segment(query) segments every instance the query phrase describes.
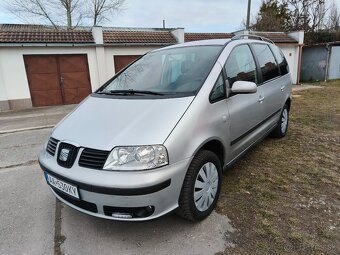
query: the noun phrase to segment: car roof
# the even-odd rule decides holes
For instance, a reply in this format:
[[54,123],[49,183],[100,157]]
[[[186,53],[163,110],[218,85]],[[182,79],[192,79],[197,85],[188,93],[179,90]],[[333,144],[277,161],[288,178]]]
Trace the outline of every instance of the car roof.
[[213,45],[219,46],[223,46],[232,41],[239,42],[240,44],[243,43],[256,43],[271,44],[265,41],[250,39],[234,39],[236,40],[230,39],[209,39],[207,40],[192,41],[178,44],[177,44],[161,48],[152,51],[154,52],[166,49],[178,48],[183,47],[202,46],[215,46]]
[[153,50],[152,52],[155,52],[167,49],[179,48],[183,47],[202,46],[214,46],[214,45],[218,46],[222,46],[232,40],[230,39],[211,39],[209,40],[205,40],[193,41],[182,43],[176,44],[169,46]]
[[209,39],[205,40],[202,40],[186,42],[184,43],[178,44],[175,46],[196,46],[213,45],[224,45],[228,42],[232,40],[230,39]]

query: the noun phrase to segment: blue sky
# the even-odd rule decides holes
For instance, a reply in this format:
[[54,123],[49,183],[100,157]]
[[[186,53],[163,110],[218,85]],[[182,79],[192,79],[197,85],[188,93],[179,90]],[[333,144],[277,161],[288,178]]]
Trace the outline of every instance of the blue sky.
[[[242,20],[245,20],[247,8],[247,0],[194,0],[126,0],[123,10],[116,15],[111,21],[103,24],[107,26],[130,27],[162,27],[162,19],[166,19],[166,27],[184,27],[186,31],[193,32],[231,32],[241,28]],[[23,23],[16,16],[8,12],[3,6],[5,0],[0,0],[0,23]],[[252,0],[252,17],[257,13],[261,0]]]

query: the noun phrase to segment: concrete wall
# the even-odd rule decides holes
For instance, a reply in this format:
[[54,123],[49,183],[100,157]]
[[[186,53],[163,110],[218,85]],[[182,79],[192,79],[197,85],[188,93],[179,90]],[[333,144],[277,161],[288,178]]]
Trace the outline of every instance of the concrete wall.
[[6,47],[0,48],[0,111],[3,110],[25,108],[32,106],[31,99],[24,61],[23,55],[32,55],[36,54],[40,55],[61,54],[85,54],[87,55],[92,92],[98,88],[115,74],[114,65],[114,55],[142,55],[150,51],[159,47],[104,47],[99,45],[95,47],[39,47],[35,46],[15,47]]
[[2,75],[2,82],[4,85],[0,85],[2,95],[2,87],[4,87],[7,95],[6,97],[0,97],[2,101],[6,99],[14,104],[20,100],[23,102],[18,105],[10,108],[25,108],[29,106],[31,97],[29,87],[23,56],[25,55],[64,54],[86,54],[88,61],[90,78],[92,89],[96,89],[99,85],[98,72],[95,57],[95,49],[87,47],[15,47],[0,48],[0,71]]
[[329,68],[329,72],[328,79],[340,79],[340,46],[332,46],[330,59]]
[[[10,108],[7,95],[7,90],[5,85],[4,78],[2,71],[2,65],[0,61],[0,111],[2,109],[8,109]],[[0,50],[0,59],[1,61],[1,48]]]

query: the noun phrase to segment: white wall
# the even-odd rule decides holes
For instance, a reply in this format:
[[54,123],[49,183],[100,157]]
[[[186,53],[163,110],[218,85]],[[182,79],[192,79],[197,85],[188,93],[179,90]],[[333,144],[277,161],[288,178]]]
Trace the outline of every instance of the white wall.
[[104,47],[98,46],[100,47],[8,47],[0,49],[0,101],[31,98],[29,88],[24,62],[23,55],[30,55],[37,54],[41,55],[46,54],[87,54],[92,91],[98,89],[101,85],[115,74],[114,65],[114,55],[142,55],[159,47]]
[[0,62],[1,73],[3,77],[3,81],[5,85],[7,92],[7,100],[26,99],[31,98],[29,88],[24,62],[23,55],[28,55],[37,54],[41,55],[46,54],[87,54],[89,69],[91,83],[93,89],[97,88],[99,85],[98,73],[95,55],[95,49],[87,47],[19,47],[9,47],[1,49]]
[[7,98],[7,91],[4,80],[4,76],[2,70],[2,66],[1,59],[3,58],[2,55],[3,51],[4,50],[0,49],[0,101],[4,101],[7,100],[8,96]]
[[298,64],[299,52],[299,48],[298,45],[294,46],[290,46],[278,45],[282,51],[285,56],[287,60],[292,78],[294,84],[297,84]]

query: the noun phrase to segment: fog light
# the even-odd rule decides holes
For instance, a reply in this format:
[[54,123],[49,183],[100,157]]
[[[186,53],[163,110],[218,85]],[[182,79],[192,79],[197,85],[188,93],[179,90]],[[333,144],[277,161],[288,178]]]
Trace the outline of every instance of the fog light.
[[130,219],[132,218],[132,214],[128,213],[124,213],[116,212],[114,213],[112,213],[112,217],[124,219]]

